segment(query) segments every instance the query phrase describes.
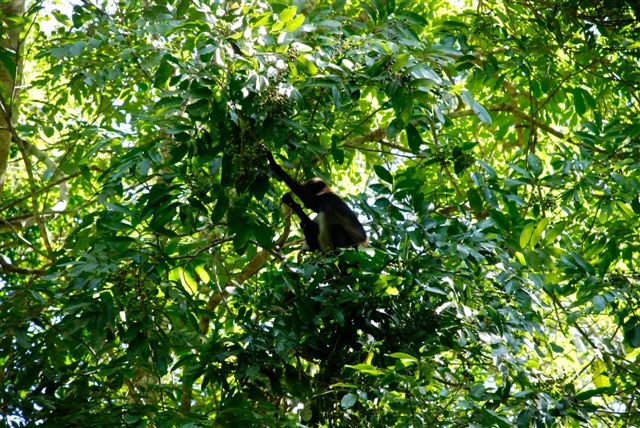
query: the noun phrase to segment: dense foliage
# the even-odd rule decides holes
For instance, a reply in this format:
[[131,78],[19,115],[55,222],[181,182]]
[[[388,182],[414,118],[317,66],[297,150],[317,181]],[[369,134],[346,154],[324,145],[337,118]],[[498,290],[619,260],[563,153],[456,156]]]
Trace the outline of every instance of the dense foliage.
[[[3,130],[11,141],[0,209],[0,422],[10,426],[419,426],[637,426],[640,422],[640,365],[640,197],[640,10],[634,1],[499,1],[474,4],[440,1],[228,2],[122,0],[54,6],[36,1],[20,17],[3,10],[0,42],[20,30],[20,48],[0,44],[0,66],[22,90],[12,93],[5,78],[0,95]],[[279,200],[286,188],[269,174],[262,144],[299,180],[321,176],[356,209],[369,234],[369,247],[330,254],[306,253],[297,224]]]

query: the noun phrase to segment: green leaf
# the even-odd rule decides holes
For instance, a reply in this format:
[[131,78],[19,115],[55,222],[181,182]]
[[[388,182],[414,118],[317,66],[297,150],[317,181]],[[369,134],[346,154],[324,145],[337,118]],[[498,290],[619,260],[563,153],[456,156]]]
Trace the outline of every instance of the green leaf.
[[530,152],[527,157],[529,169],[533,174],[533,175],[537,177],[540,176],[543,170],[542,163],[540,159],[535,153],[531,152]]
[[413,152],[418,152],[422,144],[424,143],[417,129],[412,124],[408,124],[405,129],[407,136],[407,141],[410,148]]
[[583,97],[582,90],[579,88],[574,88],[572,91],[575,111],[582,117],[585,113],[587,109],[586,108],[585,101]]
[[487,124],[491,124],[491,117],[487,110],[480,104],[475,100],[472,93],[465,89],[462,89],[460,93],[460,97],[463,101],[467,107],[471,108],[472,110],[481,121]]
[[530,238],[529,244],[531,248],[535,247],[540,242],[543,233],[551,220],[550,218],[544,218],[538,222],[535,229]]
[[206,265],[198,265],[200,266],[196,266],[195,271],[204,284],[208,284],[211,279],[211,277],[205,266]]
[[74,57],[80,56],[83,52],[86,46],[87,46],[87,42],[83,41],[79,41],[74,43],[68,47],[68,52],[69,56]]
[[603,387],[589,390],[576,394],[575,398],[578,400],[583,401],[587,400],[593,397],[602,395],[607,394],[611,392],[611,388],[612,387],[608,386],[607,387]]
[[412,117],[413,111],[414,99],[411,91],[401,87],[399,87],[397,91],[391,98],[392,105],[398,116],[402,121],[404,123],[409,123]]
[[0,64],[5,67],[3,68],[8,72],[10,80],[15,79],[16,74],[16,70],[15,53],[1,46],[0,47]]
[[374,170],[377,176],[382,180],[387,182],[391,184],[393,184],[393,177],[391,174],[384,166],[380,165],[374,165]]
[[188,11],[191,5],[191,1],[189,0],[180,0],[176,8],[176,15],[179,16],[184,16]]
[[123,417],[123,422],[127,423],[128,424],[135,424],[139,422],[139,421],[145,416],[141,414],[137,414],[126,413]]
[[68,53],[68,46],[66,45],[62,45],[64,46],[61,46],[50,49],[50,55],[55,58],[58,59],[62,59],[66,57]]
[[608,272],[610,266],[614,259],[609,253],[605,253],[602,257],[600,262],[598,266],[598,274],[601,278],[602,277]]
[[304,24],[305,20],[305,16],[301,14],[295,18],[287,23],[285,27],[287,31],[292,32],[294,31]]
[[484,106],[483,106],[476,101],[474,100],[472,105],[472,109],[477,116],[483,123],[487,124],[491,124],[492,122],[491,116]]
[[251,228],[247,227],[242,228],[238,228],[235,235],[233,239],[233,246],[235,251],[239,254],[243,254],[246,250],[249,241],[253,236]]
[[377,22],[378,18],[377,14],[374,8],[371,7],[368,3],[364,1],[360,1],[360,5],[364,11],[368,14],[372,21]]
[[313,63],[312,59],[314,59],[312,57],[306,54],[304,54],[297,57],[298,64],[299,63],[300,64],[307,75],[314,76],[318,74],[318,70],[317,66]]
[[520,249],[524,249],[528,247],[535,228],[535,223],[531,222],[527,224],[526,224],[522,231],[520,235],[519,241]]
[[381,370],[376,367],[369,364],[359,364],[355,365],[349,365],[348,367],[352,368],[358,371],[359,372],[367,374],[376,376],[385,374],[383,373],[385,372]]
[[640,318],[636,317],[631,317],[628,321],[624,323],[623,327],[624,333],[624,340],[626,344],[634,348],[640,348],[640,323],[639,325]]
[[181,269],[179,270],[181,285],[191,293],[195,293],[197,290],[197,283],[194,278],[191,272],[185,269]]
[[411,56],[407,53],[402,53],[396,57],[393,64],[392,70],[395,71],[399,71],[408,61],[410,57]]
[[553,352],[558,353],[562,353],[564,352],[564,348],[558,345],[554,342],[552,342],[551,341],[550,346]]
[[557,237],[563,232],[567,225],[567,221],[561,221],[553,225],[551,229],[546,231],[544,239],[545,244],[550,245],[554,244]]
[[332,148],[331,151],[331,155],[336,163],[339,165],[343,164],[345,160],[345,154],[344,150],[337,148]]
[[534,416],[534,412],[532,409],[528,408],[523,410],[522,410],[518,413],[517,420],[517,428],[527,428],[531,426],[531,420],[532,422]]
[[344,409],[348,409],[352,407],[356,404],[358,398],[356,394],[350,393],[346,393],[341,400],[341,407]]
[[470,206],[476,213],[480,213],[482,211],[483,207],[483,203],[482,199],[478,190],[474,188],[470,188],[467,192],[467,198],[469,202]]
[[508,230],[510,227],[510,222],[508,218],[501,212],[497,210],[493,209],[489,210],[489,215],[491,218],[500,229],[504,230]]
[[594,269],[580,254],[576,252],[571,252],[573,253],[570,253],[573,259],[576,263],[579,266],[583,269],[585,273],[591,274],[595,274],[595,270]]
[[396,352],[396,353],[389,354],[390,357],[402,360],[404,362],[414,363],[418,362],[418,359],[412,355],[400,352]]
[[272,230],[268,225],[263,223],[259,224],[255,224],[252,228],[254,236],[259,245],[264,248],[268,249],[272,247],[272,242],[274,234]]
[[601,295],[597,295],[593,297],[592,302],[594,306],[595,311],[598,313],[603,312],[606,307],[606,299]]
[[371,3],[375,9],[378,13],[378,14],[382,19],[382,17],[386,16],[386,12],[385,3],[387,3],[382,1],[384,0],[371,0]]
[[286,8],[281,12],[278,15],[278,20],[283,23],[286,23],[292,19],[295,15],[297,11],[297,7],[293,5]]
[[228,207],[229,200],[225,195],[219,196],[215,206],[211,215],[211,221],[214,225],[218,223],[224,216],[226,212]]

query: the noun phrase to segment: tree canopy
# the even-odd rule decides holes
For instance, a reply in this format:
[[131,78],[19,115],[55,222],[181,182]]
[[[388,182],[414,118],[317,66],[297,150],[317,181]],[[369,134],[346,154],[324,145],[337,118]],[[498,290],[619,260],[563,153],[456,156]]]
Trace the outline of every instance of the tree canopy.
[[[0,5],[0,423],[9,426],[374,426],[378,427],[495,426],[636,426],[640,424],[640,120],[640,8],[635,0],[449,1],[440,0],[232,1],[83,1],[68,3],[8,1]],[[326,253],[305,251],[299,224],[279,199],[288,189],[270,173],[263,146],[299,181],[321,177],[354,208],[369,234],[369,246]]]

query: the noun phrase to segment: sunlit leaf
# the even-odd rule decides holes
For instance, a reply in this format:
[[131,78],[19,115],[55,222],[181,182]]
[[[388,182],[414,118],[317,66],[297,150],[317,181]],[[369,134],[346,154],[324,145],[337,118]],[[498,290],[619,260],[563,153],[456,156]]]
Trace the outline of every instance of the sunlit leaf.
[[298,15],[293,19],[291,20],[286,23],[285,27],[287,31],[292,32],[299,28],[305,21],[305,16],[303,15]]
[[535,176],[540,176],[543,170],[542,163],[540,159],[535,153],[532,152],[527,155],[528,165],[530,170],[533,174]]
[[385,374],[383,373],[385,372],[381,370],[376,367],[369,364],[357,364],[355,365],[351,365],[348,367],[352,368],[357,371],[365,374],[377,376]]
[[297,11],[297,7],[295,6],[290,6],[286,8],[283,11],[278,14],[278,20],[281,22],[286,23],[290,21],[295,15]]
[[342,408],[344,409],[348,409],[352,407],[356,404],[357,400],[357,395],[356,395],[352,393],[348,393],[343,396],[340,403]]
[[551,220],[551,218],[544,218],[539,221],[530,237],[529,245],[534,248],[539,243],[542,238],[542,236],[547,227]]

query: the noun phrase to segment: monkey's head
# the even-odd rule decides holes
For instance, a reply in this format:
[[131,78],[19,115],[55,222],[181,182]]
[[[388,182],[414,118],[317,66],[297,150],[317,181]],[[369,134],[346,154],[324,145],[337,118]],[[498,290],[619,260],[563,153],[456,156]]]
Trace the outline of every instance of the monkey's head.
[[326,185],[326,183],[319,178],[315,177],[303,185],[304,189],[310,193],[314,195],[319,195],[325,193],[330,193],[331,189]]

